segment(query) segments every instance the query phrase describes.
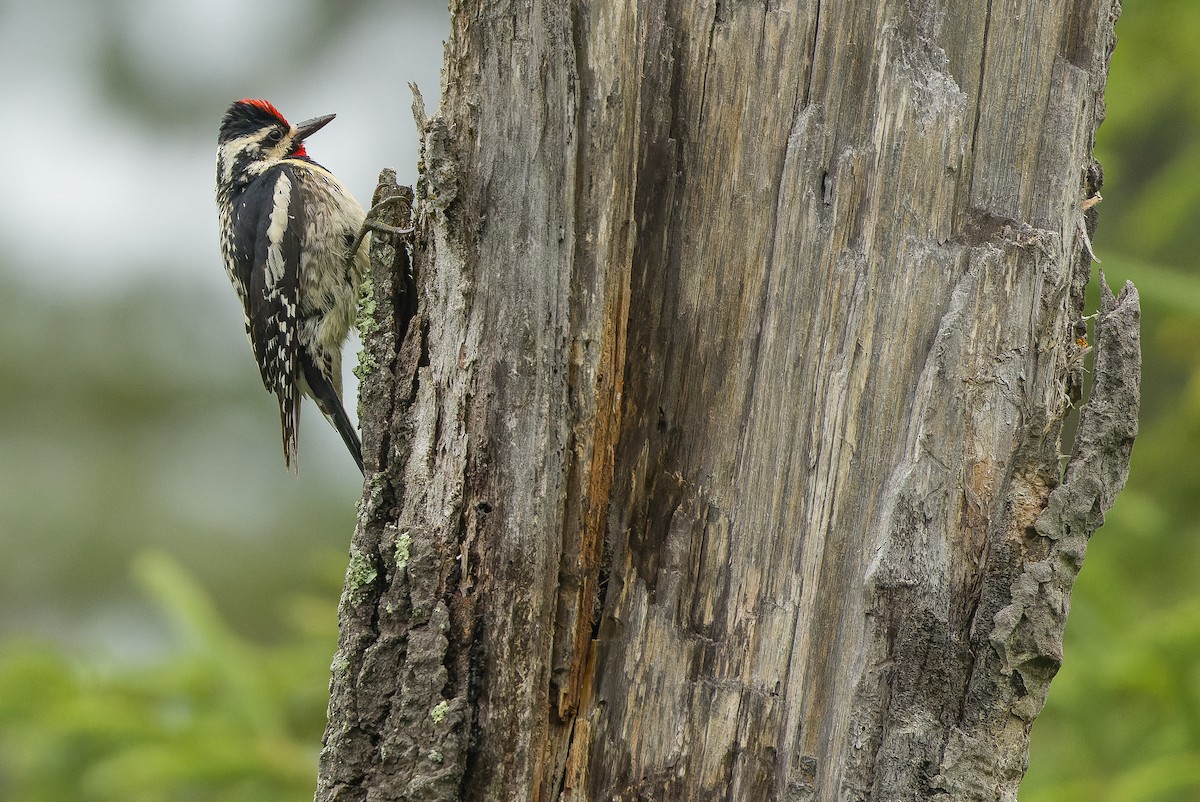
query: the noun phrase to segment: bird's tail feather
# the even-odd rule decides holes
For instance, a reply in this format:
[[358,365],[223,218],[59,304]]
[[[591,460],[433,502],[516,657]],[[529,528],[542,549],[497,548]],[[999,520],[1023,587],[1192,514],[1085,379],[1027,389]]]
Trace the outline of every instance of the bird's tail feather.
[[305,353],[300,358],[304,378],[310,394],[322,412],[339,433],[361,472],[365,473],[360,439],[354,425],[350,420],[334,387]]

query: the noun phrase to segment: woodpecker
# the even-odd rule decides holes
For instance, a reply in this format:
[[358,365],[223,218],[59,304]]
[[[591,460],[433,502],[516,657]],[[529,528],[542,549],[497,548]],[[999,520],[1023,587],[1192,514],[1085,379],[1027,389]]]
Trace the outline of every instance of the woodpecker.
[[291,125],[271,103],[260,99],[242,99],[231,104],[220,124],[216,164],[216,194],[224,265],[244,310],[246,331],[265,388],[276,396],[280,412],[285,463],[290,469],[296,460],[301,395],[308,394],[339,433],[361,471],[363,462],[360,439],[341,402],[341,351],[355,319],[360,286],[368,265],[367,247],[361,247],[366,215],[361,205],[331,173],[308,156],[304,140],[334,119],[332,114]]

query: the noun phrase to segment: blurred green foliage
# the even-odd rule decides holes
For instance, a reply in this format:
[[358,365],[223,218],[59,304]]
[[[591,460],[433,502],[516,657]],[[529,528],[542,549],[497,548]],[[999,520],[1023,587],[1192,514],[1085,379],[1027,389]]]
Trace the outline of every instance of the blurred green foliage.
[[36,629],[76,642],[107,644],[114,634],[129,638],[128,616],[144,617],[144,602],[127,583],[128,566],[134,554],[145,548],[165,548],[188,564],[244,632],[269,634],[273,612],[263,601],[288,590],[303,554],[346,554],[362,478],[314,409],[302,418],[299,476],[283,470],[275,403],[261,387],[241,329],[240,312],[231,291],[219,297],[197,288],[153,282],[108,298],[49,298],[46,293],[6,281],[0,275],[0,419],[0,540],[6,560],[0,561],[0,631]]
[[[310,403],[302,415],[298,476],[283,467],[277,407],[263,389],[243,334],[242,314],[220,266],[211,195],[214,126],[229,100],[252,93],[303,108],[325,108],[322,96],[371,108],[346,122],[386,134],[368,169],[411,151],[407,110],[383,99],[406,79],[437,87],[435,66],[448,18],[439,0],[193,4],[178,2],[91,3],[79,0],[0,6],[6,106],[14,123],[5,128],[7,151],[21,154],[7,175],[10,203],[0,206],[0,654],[0,800],[312,800],[336,630],[336,608],[362,480],[340,440]],[[91,228],[62,224],[74,210]],[[406,120],[406,131],[388,130],[392,118]],[[428,40],[429,58],[412,43]]]
[[336,629],[335,604],[337,578],[317,585],[324,593],[292,598],[286,636],[273,646],[251,642],[235,634],[192,578],[175,561],[159,552],[144,552],[134,562],[135,577],[168,621],[173,649],[142,667],[118,661],[102,667],[43,644],[9,644],[0,658],[0,798],[25,802],[157,802],[162,799],[207,802],[279,802],[311,799],[315,788],[317,751],[324,718],[330,647]]
[[55,298],[0,276],[0,421],[0,674],[0,800],[311,800],[336,632],[336,607],[361,479],[344,449],[310,412],[302,429],[301,474],[292,476],[282,465],[275,404],[261,388],[241,332],[236,299],[154,282],[107,298]]

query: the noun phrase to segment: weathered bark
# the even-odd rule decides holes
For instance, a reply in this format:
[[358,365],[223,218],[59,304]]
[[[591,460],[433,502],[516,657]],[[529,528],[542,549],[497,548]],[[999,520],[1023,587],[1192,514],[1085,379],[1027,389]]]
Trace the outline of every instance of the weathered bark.
[[386,237],[376,238],[362,405],[369,474],[343,599],[318,800],[820,800],[1016,799],[1032,726],[1059,663],[1068,598],[1088,541],[1123,484],[1137,421],[1139,362],[1136,291],[1102,292],[1093,383],[1064,472],[1059,435],[1081,395],[1085,347],[1079,335],[1091,265],[1084,246],[1101,175],[1091,156],[1119,0],[797,1],[787,4],[645,2],[453,4],[443,109],[426,126],[413,267]]

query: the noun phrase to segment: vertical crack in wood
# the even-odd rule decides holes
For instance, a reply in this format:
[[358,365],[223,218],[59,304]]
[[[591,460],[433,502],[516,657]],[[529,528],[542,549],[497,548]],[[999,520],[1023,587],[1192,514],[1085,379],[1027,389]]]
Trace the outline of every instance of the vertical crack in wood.
[[[992,0],[988,0],[984,14],[984,21],[978,68],[976,95],[974,99],[975,108],[974,119],[972,126],[969,153],[973,154],[977,152],[977,140],[982,118],[984,102],[985,79],[988,74],[987,68],[989,40],[989,34],[992,22]],[[968,197],[973,196],[974,172],[970,163],[967,167],[971,176],[965,189]]]
[[[617,440],[621,425],[621,399],[624,388],[633,235],[632,202],[638,182],[637,173],[615,160],[639,138],[630,126],[628,99],[617,92],[601,99],[597,89],[606,83],[597,73],[614,74],[613,80],[632,80],[610,63],[591,63],[591,36],[627,36],[640,17],[632,6],[601,9],[577,8],[572,19],[572,79],[576,87],[575,122],[574,242],[568,384],[572,428],[561,535],[563,541],[551,665],[550,711],[559,726],[551,735],[546,752],[554,773],[549,788],[539,790],[543,798],[569,800],[586,798],[587,767],[591,752],[591,721],[579,712],[590,707],[596,660],[594,640],[599,623],[601,595],[608,566],[603,564],[609,499]],[[614,171],[627,170],[625,183],[610,184]],[[609,136],[610,155],[593,152]]]

